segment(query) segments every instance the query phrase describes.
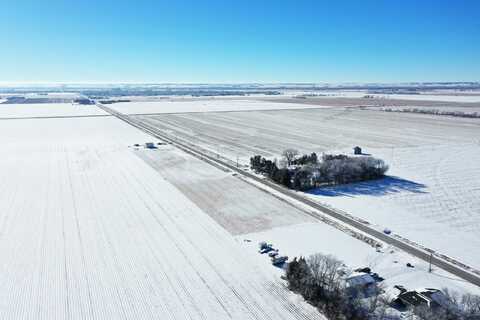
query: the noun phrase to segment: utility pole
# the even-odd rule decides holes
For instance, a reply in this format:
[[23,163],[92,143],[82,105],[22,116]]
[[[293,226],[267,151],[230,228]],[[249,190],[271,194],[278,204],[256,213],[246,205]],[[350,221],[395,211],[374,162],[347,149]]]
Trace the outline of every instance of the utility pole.
[[239,165],[239,158],[237,154],[236,159],[236,166],[238,169]]
[[429,259],[429,273],[433,272],[432,271],[432,259],[433,255],[431,252]]

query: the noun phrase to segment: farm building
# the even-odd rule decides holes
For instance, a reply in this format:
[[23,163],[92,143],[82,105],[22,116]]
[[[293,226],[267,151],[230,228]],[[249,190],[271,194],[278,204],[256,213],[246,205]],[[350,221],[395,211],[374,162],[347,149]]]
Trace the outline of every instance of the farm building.
[[77,98],[72,101],[72,104],[85,105],[91,105],[95,103],[91,100],[87,98]]

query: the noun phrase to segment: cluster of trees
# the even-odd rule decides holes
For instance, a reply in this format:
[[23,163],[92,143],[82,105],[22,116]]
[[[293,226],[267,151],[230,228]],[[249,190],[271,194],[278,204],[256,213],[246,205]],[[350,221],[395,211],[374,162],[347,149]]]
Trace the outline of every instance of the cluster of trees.
[[330,255],[315,254],[306,259],[302,257],[298,259],[296,258],[288,264],[285,277],[291,290],[300,294],[311,304],[318,308],[327,318],[332,319],[353,320],[384,319],[387,314],[388,303],[379,290],[369,298],[362,299],[362,295],[352,295],[348,293],[344,279],[347,273],[344,265],[341,261]]
[[279,166],[276,160],[272,161],[257,155],[250,159],[251,168],[257,172],[264,174],[276,182],[290,188],[305,191],[323,185],[348,183],[376,179],[382,177],[388,169],[388,165],[385,164],[383,160],[370,157],[352,157],[344,155],[332,155],[326,154],[322,156],[320,161],[315,153],[298,157],[298,151],[291,149],[287,149],[283,154],[282,164]]
[[291,182],[293,174],[292,170],[285,168],[278,168],[276,161],[272,161],[262,157],[260,155],[256,155],[250,159],[251,168],[257,172],[261,173],[266,175],[277,183],[281,184],[289,188],[293,187],[292,186]]
[[188,96],[186,95],[197,96],[246,96],[254,94],[275,95],[280,95],[282,92],[275,90],[255,90],[238,88],[238,90],[231,89],[227,89],[220,87],[210,86],[205,88],[184,86],[186,87],[171,88],[163,87],[128,87],[102,88],[82,89],[81,93],[94,99],[105,99],[109,97],[138,96]]
[[474,295],[469,293],[461,295],[455,292],[452,292],[447,289],[443,289],[442,291],[445,298],[445,302],[450,308],[440,308],[434,309],[423,307],[418,307],[413,310],[413,312],[419,319],[426,320],[480,320],[480,296]]
[[[399,319],[397,314],[391,309],[392,298],[385,295],[381,286],[377,284],[377,290],[370,291],[371,295],[363,295],[357,290],[355,295],[347,288],[345,280],[350,272],[341,261],[330,255],[316,254],[306,259],[302,257],[294,259],[288,264],[285,275],[289,289],[302,295],[304,299],[317,308],[329,319],[354,320],[368,320]],[[433,308],[421,307],[411,310],[412,318],[424,320],[480,320],[480,296],[469,294],[460,295],[443,289],[443,294],[450,308]]]
[[131,102],[131,100],[127,99],[110,99],[108,100],[100,100],[99,102],[102,104],[112,104],[116,103]]
[[304,155],[300,157],[293,160],[292,161],[291,163],[294,165],[305,165],[309,164],[313,165],[318,164],[318,156],[315,154],[317,153],[312,153],[309,155]]
[[398,112],[415,113],[435,115],[449,116],[469,118],[480,118],[480,113],[477,112],[467,113],[460,111],[444,111],[437,109],[414,108],[392,109],[394,108],[383,108],[380,110],[388,112]]

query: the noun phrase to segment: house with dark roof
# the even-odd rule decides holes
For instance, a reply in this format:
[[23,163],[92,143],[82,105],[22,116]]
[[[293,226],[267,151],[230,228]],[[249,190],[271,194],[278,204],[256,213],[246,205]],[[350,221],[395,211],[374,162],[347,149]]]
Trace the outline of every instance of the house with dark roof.
[[401,291],[402,291],[397,297],[394,302],[398,303],[408,308],[416,308],[423,307],[431,309],[442,309],[452,311],[456,311],[456,307],[441,290],[431,288],[427,288],[408,291],[402,288]]

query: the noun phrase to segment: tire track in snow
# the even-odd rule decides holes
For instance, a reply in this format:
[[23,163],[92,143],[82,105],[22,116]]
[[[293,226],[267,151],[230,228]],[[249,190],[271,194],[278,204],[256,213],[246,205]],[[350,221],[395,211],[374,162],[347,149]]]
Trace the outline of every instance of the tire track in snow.
[[[68,181],[70,189],[70,193],[72,202],[73,213],[75,222],[76,230],[75,230],[79,241],[82,266],[83,273],[83,277],[86,284],[86,288],[88,296],[89,318],[94,319],[92,303],[92,296],[90,283],[87,272],[86,263],[84,243],[81,232],[81,229],[78,216],[78,212],[76,200],[74,191],[74,187],[72,179],[72,172],[70,160],[68,151],[66,151],[66,161],[68,177]],[[64,241],[65,239],[65,233],[64,235]],[[67,294],[68,297],[68,291]]]

